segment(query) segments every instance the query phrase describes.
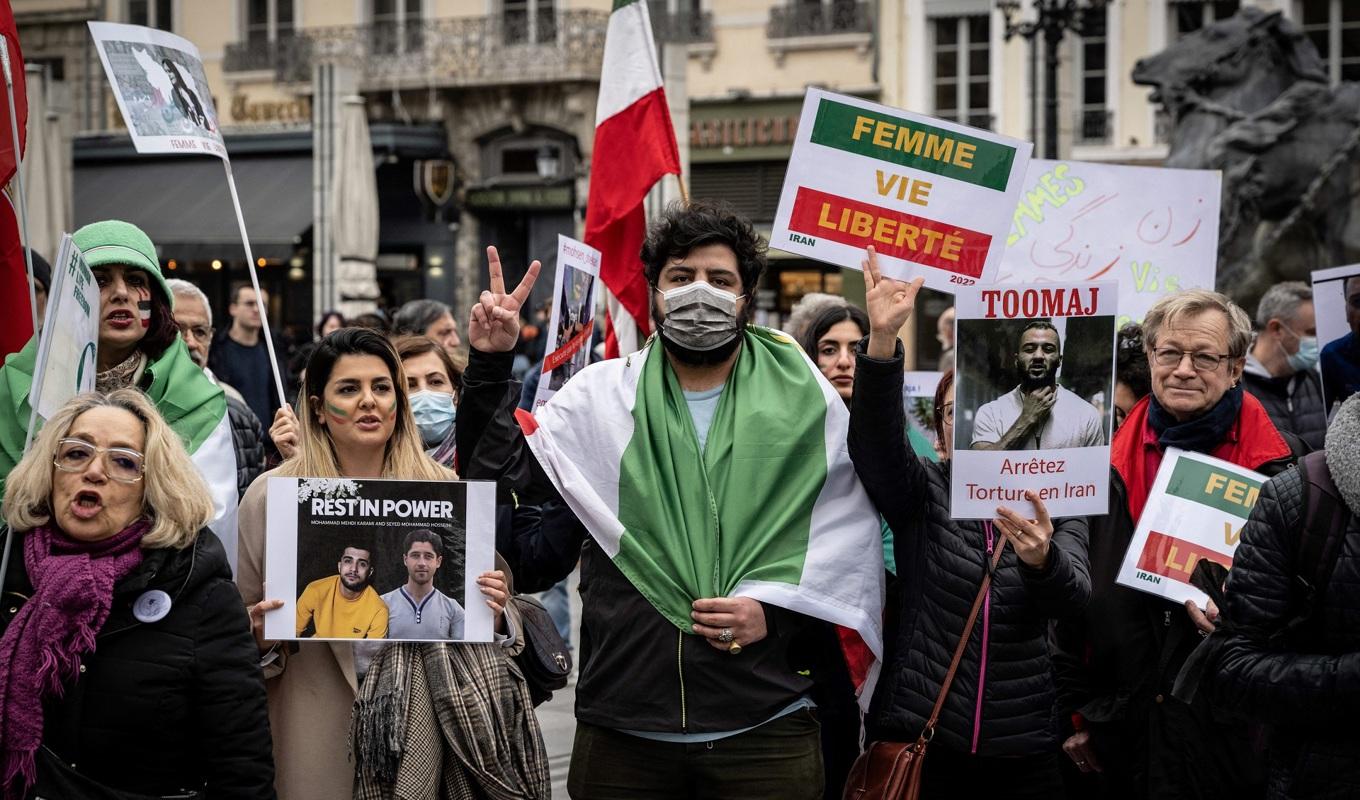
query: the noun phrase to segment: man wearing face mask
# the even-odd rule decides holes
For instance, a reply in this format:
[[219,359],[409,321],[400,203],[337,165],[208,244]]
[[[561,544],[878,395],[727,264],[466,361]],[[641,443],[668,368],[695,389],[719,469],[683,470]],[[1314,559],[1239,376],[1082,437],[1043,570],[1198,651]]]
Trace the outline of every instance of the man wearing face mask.
[[[641,253],[656,333],[638,353],[586,367],[531,417],[520,411],[517,428],[505,422],[517,395],[508,374],[527,286],[506,295],[498,259],[491,253],[491,287],[471,313],[468,340],[472,348],[461,400],[458,444],[464,477],[495,479],[514,488],[523,503],[542,503],[542,523],[499,527],[497,549],[512,565],[520,592],[547,589],[580,562],[582,595],[580,678],[576,689],[577,730],[568,786],[572,798],[774,797],[803,800],[823,798],[824,766],[802,638],[821,619],[854,628],[872,652],[880,653],[883,574],[880,525],[844,449],[849,417],[842,399],[795,343],[782,334],[747,324],[764,261],[764,244],[747,221],[718,205],[674,206],[651,226]],[[878,674],[870,656],[865,672]]]
[[1292,281],[1274,285],[1261,297],[1256,314],[1256,339],[1248,354],[1242,379],[1244,388],[1259,400],[1278,429],[1297,435],[1312,449],[1322,449],[1327,425],[1321,379],[1316,370],[1319,354],[1312,289],[1306,282]]

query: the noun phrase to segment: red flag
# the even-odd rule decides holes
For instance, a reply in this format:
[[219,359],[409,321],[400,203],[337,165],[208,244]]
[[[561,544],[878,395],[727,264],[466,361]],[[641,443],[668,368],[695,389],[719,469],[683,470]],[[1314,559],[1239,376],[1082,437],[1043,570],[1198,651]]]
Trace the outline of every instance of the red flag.
[[6,191],[0,191],[0,359],[9,354],[21,350],[33,334],[28,281],[16,210],[17,205]]
[[15,173],[26,141],[27,104],[24,75],[24,63],[20,49],[17,27],[10,0],[0,0],[0,33],[9,52],[10,71],[14,86],[14,100],[21,153],[14,154],[13,138],[6,84],[0,79],[0,150],[0,187],[5,186]]
[[[29,286],[17,215],[17,201],[11,198],[11,188],[0,192],[0,357],[22,349],[33,333],[29,303]],[[21,153],[14,152],[12,123],[9,110],[8,86],[0,74],[0,188],[5,188],[16,173],[26,140],[27,103],[24,79],[24,63],[19,45],[17,28],[10,0],[0,0],[0,43],[8,50],[10,72],[13,82],[14,102]]]
[[616,0],[609,22],[605,44],[584,238],[586,243],[601,251],[600,278],[607,291],[608,325],[606,336],[606,357],[616,357],[634,351],[650,331],[650,297],[640,257],[641,246],[645,236],[644,197],[663,175],[680,173],[678,149],[664,93],[646,2],[639,0]]

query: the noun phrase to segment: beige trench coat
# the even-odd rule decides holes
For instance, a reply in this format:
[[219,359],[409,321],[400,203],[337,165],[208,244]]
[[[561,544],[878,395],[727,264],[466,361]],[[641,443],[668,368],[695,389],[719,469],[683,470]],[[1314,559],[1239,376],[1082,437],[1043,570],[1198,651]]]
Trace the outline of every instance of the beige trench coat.
[[[354,768],[349,756],[349,732],[352,706],[357,693],[352,644],[337,642],[301,642],[298,649],[265,668],[270,725],[273,738],[276,784],[279,800],[341,800],[353,796]],[[249,488],[240,504],[238,514],[239,542],[238,587],[247,606],[265,599],[263,592],[267,478],[277,476],[276,470],[261,475]]]

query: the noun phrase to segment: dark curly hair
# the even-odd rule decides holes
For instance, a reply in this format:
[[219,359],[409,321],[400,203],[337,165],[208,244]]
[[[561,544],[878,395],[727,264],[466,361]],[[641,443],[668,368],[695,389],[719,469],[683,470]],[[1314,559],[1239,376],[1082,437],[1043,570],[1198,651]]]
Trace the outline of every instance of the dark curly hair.
[[171,299],[165,296],[161,284],[148,276],[147,281],[151,288],[151,311],[149,324],[146,333],[137,346],[151,360],[158,360],[180,337],[179,330],[173,316]]
[[1139,400],[1151,392],[1150,368],[1144,347],[1143,328],[1137,323],[1130,322],[1120,328],[1117,337],[1116,364],[1116,381],[1127,386]]
[[641,254],[648,283],[655,287],[663,269],[672,258],[684,258],[696,248],[713,244],[723,244],[732,249],[736,255],[743,294],[753,294],[766,264],[767,245],[756,232],[750,222],[739,215],[725,202],[694,201],[688,205],[676,202],[669,206],[662,217],[653,223],[648,232]]

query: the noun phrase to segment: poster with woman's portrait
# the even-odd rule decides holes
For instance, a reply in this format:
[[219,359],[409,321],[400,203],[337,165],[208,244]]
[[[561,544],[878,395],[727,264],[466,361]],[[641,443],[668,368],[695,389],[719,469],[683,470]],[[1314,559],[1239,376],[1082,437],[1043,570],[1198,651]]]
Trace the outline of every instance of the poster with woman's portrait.
[[210,89],[197,48],[186,39],[156,28],[103,22],[89,22],[89,28],[120,112],[138,153],[200,153],[227,158]]
[[1322,380],[1325,406],[1329,415],[1351,395],[1360,390],[1360,264],[1314,271],[1312,277],[1318,344],[1320,348],[1319,367]]

